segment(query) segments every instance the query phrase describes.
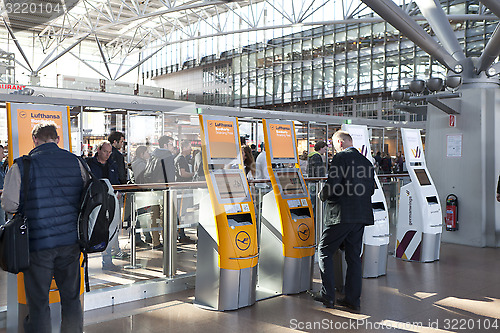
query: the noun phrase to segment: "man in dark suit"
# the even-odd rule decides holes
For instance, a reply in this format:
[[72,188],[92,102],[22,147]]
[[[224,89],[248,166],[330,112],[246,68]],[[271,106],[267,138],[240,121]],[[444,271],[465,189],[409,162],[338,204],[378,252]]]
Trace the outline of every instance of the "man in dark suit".
[[337,131],[332,138],[332,142],[337,153],[333,158],[331,162],[326,183],[319,196],[322,201],[327,201],[335,213],[330,215],[330,219],[326,220],[319,246],[319,264],[322,281],[322,288],[320,292],[313,295],[314,299],[321,302],[327,307],[333,307],[335,298],[334,267],[333,256],[343,242],[345,246],[347,266],[345,289],[345,298],[337,300],[337,304],[355,311],[359,310],[362,280],[361,254],[363,233],[365,225],[372,225],[374,221],[371,202],[371,197],[374,192],[374,172],[372,163],[361,154],[352,144],[352,137],[346,131]]

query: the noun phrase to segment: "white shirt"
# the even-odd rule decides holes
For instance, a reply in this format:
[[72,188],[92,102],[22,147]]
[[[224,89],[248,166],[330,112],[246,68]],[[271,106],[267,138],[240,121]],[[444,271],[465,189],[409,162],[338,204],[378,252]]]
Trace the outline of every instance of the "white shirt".
[[256,163],[256,174],[255,179],[270,179],[270,177],[267,168],[266,154],[264,150],[257,156]]

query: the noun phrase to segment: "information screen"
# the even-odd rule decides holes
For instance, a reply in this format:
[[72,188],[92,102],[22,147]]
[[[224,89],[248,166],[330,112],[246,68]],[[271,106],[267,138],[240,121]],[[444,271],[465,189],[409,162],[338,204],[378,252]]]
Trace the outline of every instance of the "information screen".
[[232,159],[237,158],[238,154],[237,147],[238,142],[236,141],[235,127],[234,129],[235,124],[233,121],[219,120],[207,120],[207,129],[211,159]]
[[247,198],[247,193],[245,184],[242,178],[240,173],[214,173],[216,183],[218,188],[221,199],[242,199]]
[[297,171],[292,170],[288,171],[276,171],[276,175],[282,188],[283,195],[288,196],[305,195],[305,190],[301,180]]
[[414,171],[421,186],[426,186],[431,185],[431,183],[429,179],[425,170],[426,169],[415,169]]
[[272,149],[272,159],[295,159],[295,154],[294,137],[292,134],[292,130],[293,128],[291,124],[269,124]]

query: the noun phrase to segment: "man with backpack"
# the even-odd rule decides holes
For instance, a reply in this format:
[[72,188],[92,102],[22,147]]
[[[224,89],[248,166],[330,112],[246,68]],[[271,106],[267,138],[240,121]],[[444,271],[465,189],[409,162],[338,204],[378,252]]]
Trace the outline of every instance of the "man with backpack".
[[[160,137],[158,141],[159,147],[153,151],[144,171],[142,182],[147,183],[166,183],[175,181],[175,175],[174,156],[173,152],[175,148],[173,144],[173,138],[165,135]],[[159,204],[152,207],[152,220],[151,227],[156,228],[158,224],[157,220],[161,219],[160,208]],[[160,241],[159,234],[158,232],[152,232],[153,249],[159,250],[163,250],[163,245]]]
[[[77,221],[79,214],[81,197],[89,177],[83,166],[77,157],[68,151],[58,147],[59,139],[56,126],[52,123],[40,123],[35,126],[32,132],[32,137],[35,147],[29,154],[30,159],[29,176],[30,190],[26,199],[26,206],[21,208],[28,220],[30,256],[30,267],[23,275],[29,314],[24,321],[24,332],[52,332],[49,303],[49,293],[53,276],[55,278],[61,299],[61,332],[83,332],[83,314],[80,298],[80,247],[78,243]],[[15,213],[20,209],[19,204],[23,201],[21,189],[25,186],[20,178],[23,173],[23,161],[21,157],[16,159],[6,176],[4,190],[2,197],[2,206],[8,213]]]
[[[116,185],[120,184],[119,177],[118,168],[115,161],[109,159],[112,153],[112,147],[109,141],[104,140],[99,143],[97,147],[97,152],[94,157],[86,159],[86,161],[92,172],[98,179],[105,178],[109,180],[112,185]],[[113,264],[112,259],[112,248],[114,247],[116,251],[115,258],[122,259],[127,259],[128,255],[120,250],[118,239],[118,232],[109,243],[106,249],[102,254],[102,268],[105,270],[111,270],[115,271],[120,270],[120,267]],[[120,219],[118,206],[115,212],[115,218],[113,222],[116,226]]]

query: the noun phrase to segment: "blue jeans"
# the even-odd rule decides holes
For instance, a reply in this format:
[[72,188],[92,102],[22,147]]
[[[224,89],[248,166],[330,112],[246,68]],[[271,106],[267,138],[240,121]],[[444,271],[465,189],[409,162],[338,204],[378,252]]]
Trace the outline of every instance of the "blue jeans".
[[321,292],[324,297],[330,300],[335,300],[335,285],[333,256],[343,242],[345,246],[345,254],[347,265],[345,288],[345,297],[346,301],[355,306],[359,306],[360,302],[362,279],[362,272],[361,251],[364,228],[364,224],[339,223],[331,226],[325,226],[319,245],[319,265],[322,282],[322,288]]
[[24,274],[24,281],[29,313],[24,322],[24,326],[25,332],[49,333],[52,331],[51,326],[51,320],[49,302],[49,291],[53,276],[58,288],[61,300],[61,332],[83,332],[83,315],[82,306],[80,300],[80,285],[81,281],[80,266],[80,248],[78,244],[74,245],[66,246],[34,252],[30,253],[30,268]]

